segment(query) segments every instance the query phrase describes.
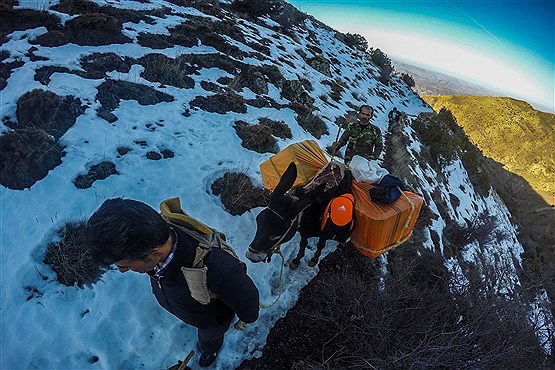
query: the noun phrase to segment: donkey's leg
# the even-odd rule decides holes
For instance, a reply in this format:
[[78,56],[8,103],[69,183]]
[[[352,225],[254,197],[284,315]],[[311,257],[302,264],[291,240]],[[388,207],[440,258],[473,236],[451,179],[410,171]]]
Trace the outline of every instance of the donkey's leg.
[[308,239],[303,237],[301,237],[300,246],[300,248],[298,253],[296,257],[291,261],[290,266],[291,269],[295,269],[299,266],[300,262],[300,260],[304,257],[306,248],[308,244]]
[[309,261],[308,266],[313,267],[317,265],[322,251],[325,246],[326,241],[325,237],[321,236],[320,237],[317,243],[316,250],[314,257]]

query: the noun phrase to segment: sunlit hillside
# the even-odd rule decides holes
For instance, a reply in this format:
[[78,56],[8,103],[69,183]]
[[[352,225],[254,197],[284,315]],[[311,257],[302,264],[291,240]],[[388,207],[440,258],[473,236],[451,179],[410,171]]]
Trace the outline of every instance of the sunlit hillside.
[[470,138],[483,152],[487,156],[504,165],[507,170],[522,176],[550,205],[555,203],[555,135],[555,115],[535,110],[526,102],[504,97],[468,96],[422,96],[437,112],[444,106],[453,113]]

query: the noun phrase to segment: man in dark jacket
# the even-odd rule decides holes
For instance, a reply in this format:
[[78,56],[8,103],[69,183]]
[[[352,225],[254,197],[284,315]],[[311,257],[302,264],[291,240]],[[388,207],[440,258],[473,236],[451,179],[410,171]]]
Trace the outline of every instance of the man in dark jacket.
[[360,106],[357,122],[350,123],[338,141],[332,144],[333,150],[338,150],[347,143],[344,159],[347,165],[355,154],[370,160],[377,159],[381,153],[383,146],[380,129],[369,122],[373,116],[373,108],[367,105]]
[[394,107],[388,114],[388,118],[391,124],[391,122],[393,122],[398,123],[401,116],[401,112],[398,111],[396,107]]
[[201,304],[191,296],[191,292],[180,267],[192,267],[198,241],[176,227],[170,226],[157,211],[142,202],[118,198],[105,201],[101,206],[89,219],[87,225],[87,241],[94,258],[104,265],[115,264],[120,272],[132,271],[149,275],[153,293],[161,306],[184,322],[198,328],[199,348],[202,352],[199,362],[200,367],[206,367],[213,363],[223,343],[225,333],[229,327],[235,315],[245,323],[251,323],[257,320],[259,312],[259,292],[247,273],[245,264],[220,248],[212,248],[203,260],[206,267],[208,291],[218,296],[209,300],[209,304]]

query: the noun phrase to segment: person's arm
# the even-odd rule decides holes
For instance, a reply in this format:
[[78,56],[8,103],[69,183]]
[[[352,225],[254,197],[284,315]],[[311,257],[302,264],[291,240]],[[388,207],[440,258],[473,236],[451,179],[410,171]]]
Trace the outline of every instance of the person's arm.
[[[208,279],[209,283],[209,287],[212,292],[218,295],[220,299],[233,309],[239,319],[245,323],[251,323],[257,321],[259,314],[259,293],[257,288],[252,280],[247,274],[245,264],[238,261],[224,251],[211,251],[226,254],[220,256],[214,262],[229,266],[228,263],[232,263],[232,268],[222,269],[208,266],[209,275]],[[230,262],[230,258],[236,260]]]
[[374,146],[373,156],[377,159],[380,155],[383,149],[383,143],[382,138],[381,131],[378,127],[374,126],[375,137]]
[[338,141],[334,143],[335,145],[335,149],[337,150],[344,146],[347,142],[349,138],[351,125],[349,124],[343,133]]

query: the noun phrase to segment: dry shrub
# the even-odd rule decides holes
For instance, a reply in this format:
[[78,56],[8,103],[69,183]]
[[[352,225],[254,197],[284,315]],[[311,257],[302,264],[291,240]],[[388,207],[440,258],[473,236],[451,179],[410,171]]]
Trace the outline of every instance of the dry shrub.
[[69,96],[62,98],[52,92],[36,89],[25,94],[18,100],[16,113],[18,122],[16,129],[42,129],[55,138],[58,139],[71,127],[75,124],[77,117],[85,112],[85,107],[81,105],[80,99]]
[[240,14],[244,16],[249,17],[253,19],[265,15],[271,15],[279,13],[283,6],[283,2],[280,0],[234,0],[231,4],[231,10]]
[[282,97],[296,104],[304,106],[313,106],[314,100],[307,92],[305,86],[302,81],[296,80],[285,80],[282,87],[281,96]]
[[297,113],[297,121],[300,126],[306,131],[310,133],[315,137],[319,139],[323,134],[329,134],[328,128],[324,122],[321,118],[313,114],[313,112],[315,109],[312,105],[312,108],[296,103],[292,103],[289,107]]
[[267,189],[253,186],[251,179],[246,175],[242,173],[231,172],[226,174],[221,178],[217,179],[211,186],[212,191],[214,195],[220,195],[222,203],[227,211],[233,215],[241,215],[253,208],[267,206],[269,198],[269,192]]
[[256,66],[245,65],[241,67],[241,71],[227,86],[235,91],[241,91],[245,87],[247,87],[256,94],[268,94],[268,85],[264,75],[263,70]]
[[345,92],[345,85],[341,80],[337,79],[335,80],[327,80],[323,81],[323,83],[331,87],[331,91],[329,95],[334,101],[339,102],[341,101],[343,93]]
[[173,44],[169,41],[167,36],[163,35],[159,35],[148,33],[141,32],[137,37],[138,44],[141,46],[150,48],[155,49],[164,49],[173,47]]
[[270,127],[261,124],[251,125],[243,121],[236,121],[234,127],[238,136],[241,138],[243,147],[260,153],[264,153],[268,152],[275,153],[279,151],[276,140],[272,135],[272,131]]
[[94,46],[129,43],[133,41],[121,33],[121,25],[117,18],[106,14],[98,13],[88,13],[76,17],[66,23],[65,34],[74,44],[85,46]]
[[0,137],[0,183],[10,189],[20,190],[31,187],[38,181],[46,177],[49,171],[61,163],[62,153],[62,149],[44,130],[30,129],[28,130],[19,130],[6,133]]
[[72,73],[72,71],[66,67],[52,66],[44,66],[36,69],[35,72],[34,80],[39,82],[43,85],[47,86],[50,82],[50,77],[55,73]]
[[76,285],[82,288],[83,284],[93,283],[99,280],[101,273],[100,267],[94,260],[87,247],[86,240],[86,221],[81,221],[69,222],[55,232],[60,238],[60,240],[48,244],[44,259],[44,263],[49,264],[57,276],[57,281],[68,286]]
[[[18,60],[16,61],[10,62],[8,63],[0,62],[0,90],[3,90],[7,85],[7,81],[11,74],[12,70],[13,70],[20,67],[24,65],[23,61]],[[2,52],[6,52],[3,49]],[[9,52],[7,52],[8,54],[8,58],[9,56]]]
[[13,9],[9,6],[4,8],[0,14],[1,18],[0,25],[0,40],[7,36],[9,34],[15,31],[21,31],[29,29],[33,29],[39,27],[45,27],[49,30],[59,29],[59,19],[56,15],[45,12],[27,9]]
[[93,79],[101,79],[105,77],[107,72],[114,71],[125,73],[129,73],[133,60],[129,57],[122,57],[114,53],[94,53],[92,54],[86,55],[81,58],[80,63],[81,67],[86,71],[83,75],[83,77]]
[[110,176],[114,174],[118,174],[115,164],[106,160],[95,165],[93,165],[87,174],[77,176],[73,182],[76,187],[80,189],[85,189],[90,188],[95,181],[105,179]]
[[269,118],[264,117],[259,119],[259,123],[270,128],[272,135],[285,139],[292,139],[292,133],[290,128],[285,122],[281,121],[276,121]]
[[167,94],[156,90],[150,87],[140,84],[133,83],[125,81],[113,80],[107,80],[98,87],[98,91],[97,98],[100,102],[103,108],[108,111],[112,111],[118,107],[120,100],[135,100],[141,105],[154,105],[163,102],[170,102],[174,101],[173,96]]
[[518,301],[499,297],[472,283],[449,290],[450,273],[444,268],[442,255],[420,248],[419,253],[403,247],[389,252],[388,265],[389,273],[385,276],[379,273],[378,261],[370,261],[348,245],[341,250],[331,253],[320,264],[320,273],[303,290],[297,304],[284,319],[278,321],[270,333],[262,357],[244,363],[238,369],[269,368],[282,369],[477,369],[526,369],[547,367],[546,357],[539,345],[532,326],[527,319],[527,307]]
[[307,64],[319,72],[329,77],[333,76],[332,75],[331,70],[331,62],[322,55],[316,55],[315,57],[305,60]]
[[191,68],[188,63],[187,64],[183,58],[173,59],[169,58],[161,54],[148,54],[138,60],[138,63],[145,67],[145,69],[141,76],[147,80],[153,82],[159,82],[164,85],[168,85],[176,87],[189,89],[195,87],[195,81],[187,75],[194,72],[194,68]]
[[207,96],[196,96],[190,103],[190,107],[197,107],[205,111],[220,114],[225,114],[230,111],[241,113],[247,113],[247,108],[244,99],[240,96],[231,92],[225,92],[227,93]]
[[57,30],[53,30],[39,36],[32,42],[42,46],[49,47],[56,47],[64,45],[72,41],[70,39],[63,31]]
[[214,47],[217,50],[227,55],[231,55],[231,56],[239,58],[243,56],[241,51],[238,47],[227,42],[225,38],[216,32],[210,32],[203,35],[202,39],[202,43],[205,45]]

